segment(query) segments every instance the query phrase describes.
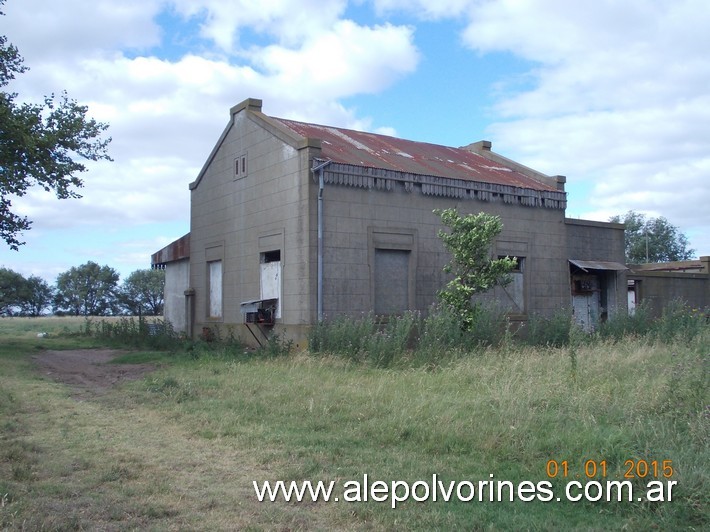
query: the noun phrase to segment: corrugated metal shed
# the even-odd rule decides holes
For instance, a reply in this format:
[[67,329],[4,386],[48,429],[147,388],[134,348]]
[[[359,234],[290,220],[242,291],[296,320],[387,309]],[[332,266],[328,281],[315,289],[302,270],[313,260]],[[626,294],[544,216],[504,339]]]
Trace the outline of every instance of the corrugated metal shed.
[[342,163],[374,168],[380,168],[409,173],[513,186],[535,190],[556,191],[556,187],[518,171],[515,167],[496,162],[470,150],[402,139],[389,136],[300,122],[277,118],[272,118],[302,137],[320,139],[322,144],[322,158]]
[[157,252],[151,255],[151,266],[154,268],[163,268],[167,263],[189,258],[190,254],[190,232]]

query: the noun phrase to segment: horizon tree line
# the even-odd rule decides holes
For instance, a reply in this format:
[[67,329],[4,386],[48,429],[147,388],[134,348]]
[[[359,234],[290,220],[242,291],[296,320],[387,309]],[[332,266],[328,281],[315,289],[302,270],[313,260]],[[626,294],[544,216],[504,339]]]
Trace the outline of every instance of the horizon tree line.
[[53,315],[94,316],[127,315],[140,315],[155,316],[162,315],[164,307],[164,293],[165,271],[156,269],[140,269],[133,272],[121,283],[119,273],[108,265],[101,266],[93,260],[59,274],[55,284],[51,285],[43,278],[33,275],[26,277],[19,273],[4,267],[0,267],[0,316],[27,316],[34,317],[46,315],[50,309]]

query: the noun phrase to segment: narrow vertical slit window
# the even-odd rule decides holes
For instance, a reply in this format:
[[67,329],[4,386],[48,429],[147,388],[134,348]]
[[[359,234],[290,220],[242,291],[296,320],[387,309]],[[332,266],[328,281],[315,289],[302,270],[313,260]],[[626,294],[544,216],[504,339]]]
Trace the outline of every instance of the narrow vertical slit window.
[[247,154],[243,154],[235,158],[234,163],[235,179],[240,179],[246,177],[247,173]]

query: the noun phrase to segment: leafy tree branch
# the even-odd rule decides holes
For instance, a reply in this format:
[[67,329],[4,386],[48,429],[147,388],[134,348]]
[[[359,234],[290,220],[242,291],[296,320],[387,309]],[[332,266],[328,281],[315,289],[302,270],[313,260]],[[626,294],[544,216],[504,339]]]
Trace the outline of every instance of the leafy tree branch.
[[[58,97],[53,94],[46,96],[41,104],[16,102],[18,94],[3,90],[16,76],[28,71],[16,47],[8,43],[5,36],[0,36],[0,115],[0,236],[11,249],[18,250],[23,243],[19,239],[20,234],[30,229],[32,221],[13,211],[12,199],[23,196],[33,187],[38,186],[46,191],[55,193],[58,199],[77,198],[81,197],[77,190],[83,187],[83,182],[77,175],[88,170],[82,160],[112,160],[106,151],[112,138],[102,138],[109,126],[87,116],[88,108],[72,99],[63,91]],[[1,7],[5,0],[0,0]]]

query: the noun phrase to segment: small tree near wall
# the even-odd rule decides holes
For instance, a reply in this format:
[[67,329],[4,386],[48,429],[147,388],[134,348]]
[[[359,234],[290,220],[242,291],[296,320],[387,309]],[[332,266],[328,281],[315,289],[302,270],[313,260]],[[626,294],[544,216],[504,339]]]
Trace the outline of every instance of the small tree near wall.
[[514,259],[509,257],[495,259],[491,257],[491,250],[494,239],[501,232],[503,225],[499,217],[485,213],[471,214],[462,217],[455,209],[434,210],[449,231],[440,230],[438,234],[447,250],[452,254],[452,260],[444,267],[444,271],[455,276],[438,294],[439,301],[460,316],[462,327],[467,330],[474,322],[479,305],[471,299],[476,294],[485,292],[498,285],[505,285],[511,281],[509,274],[514,268],[516,263]]

